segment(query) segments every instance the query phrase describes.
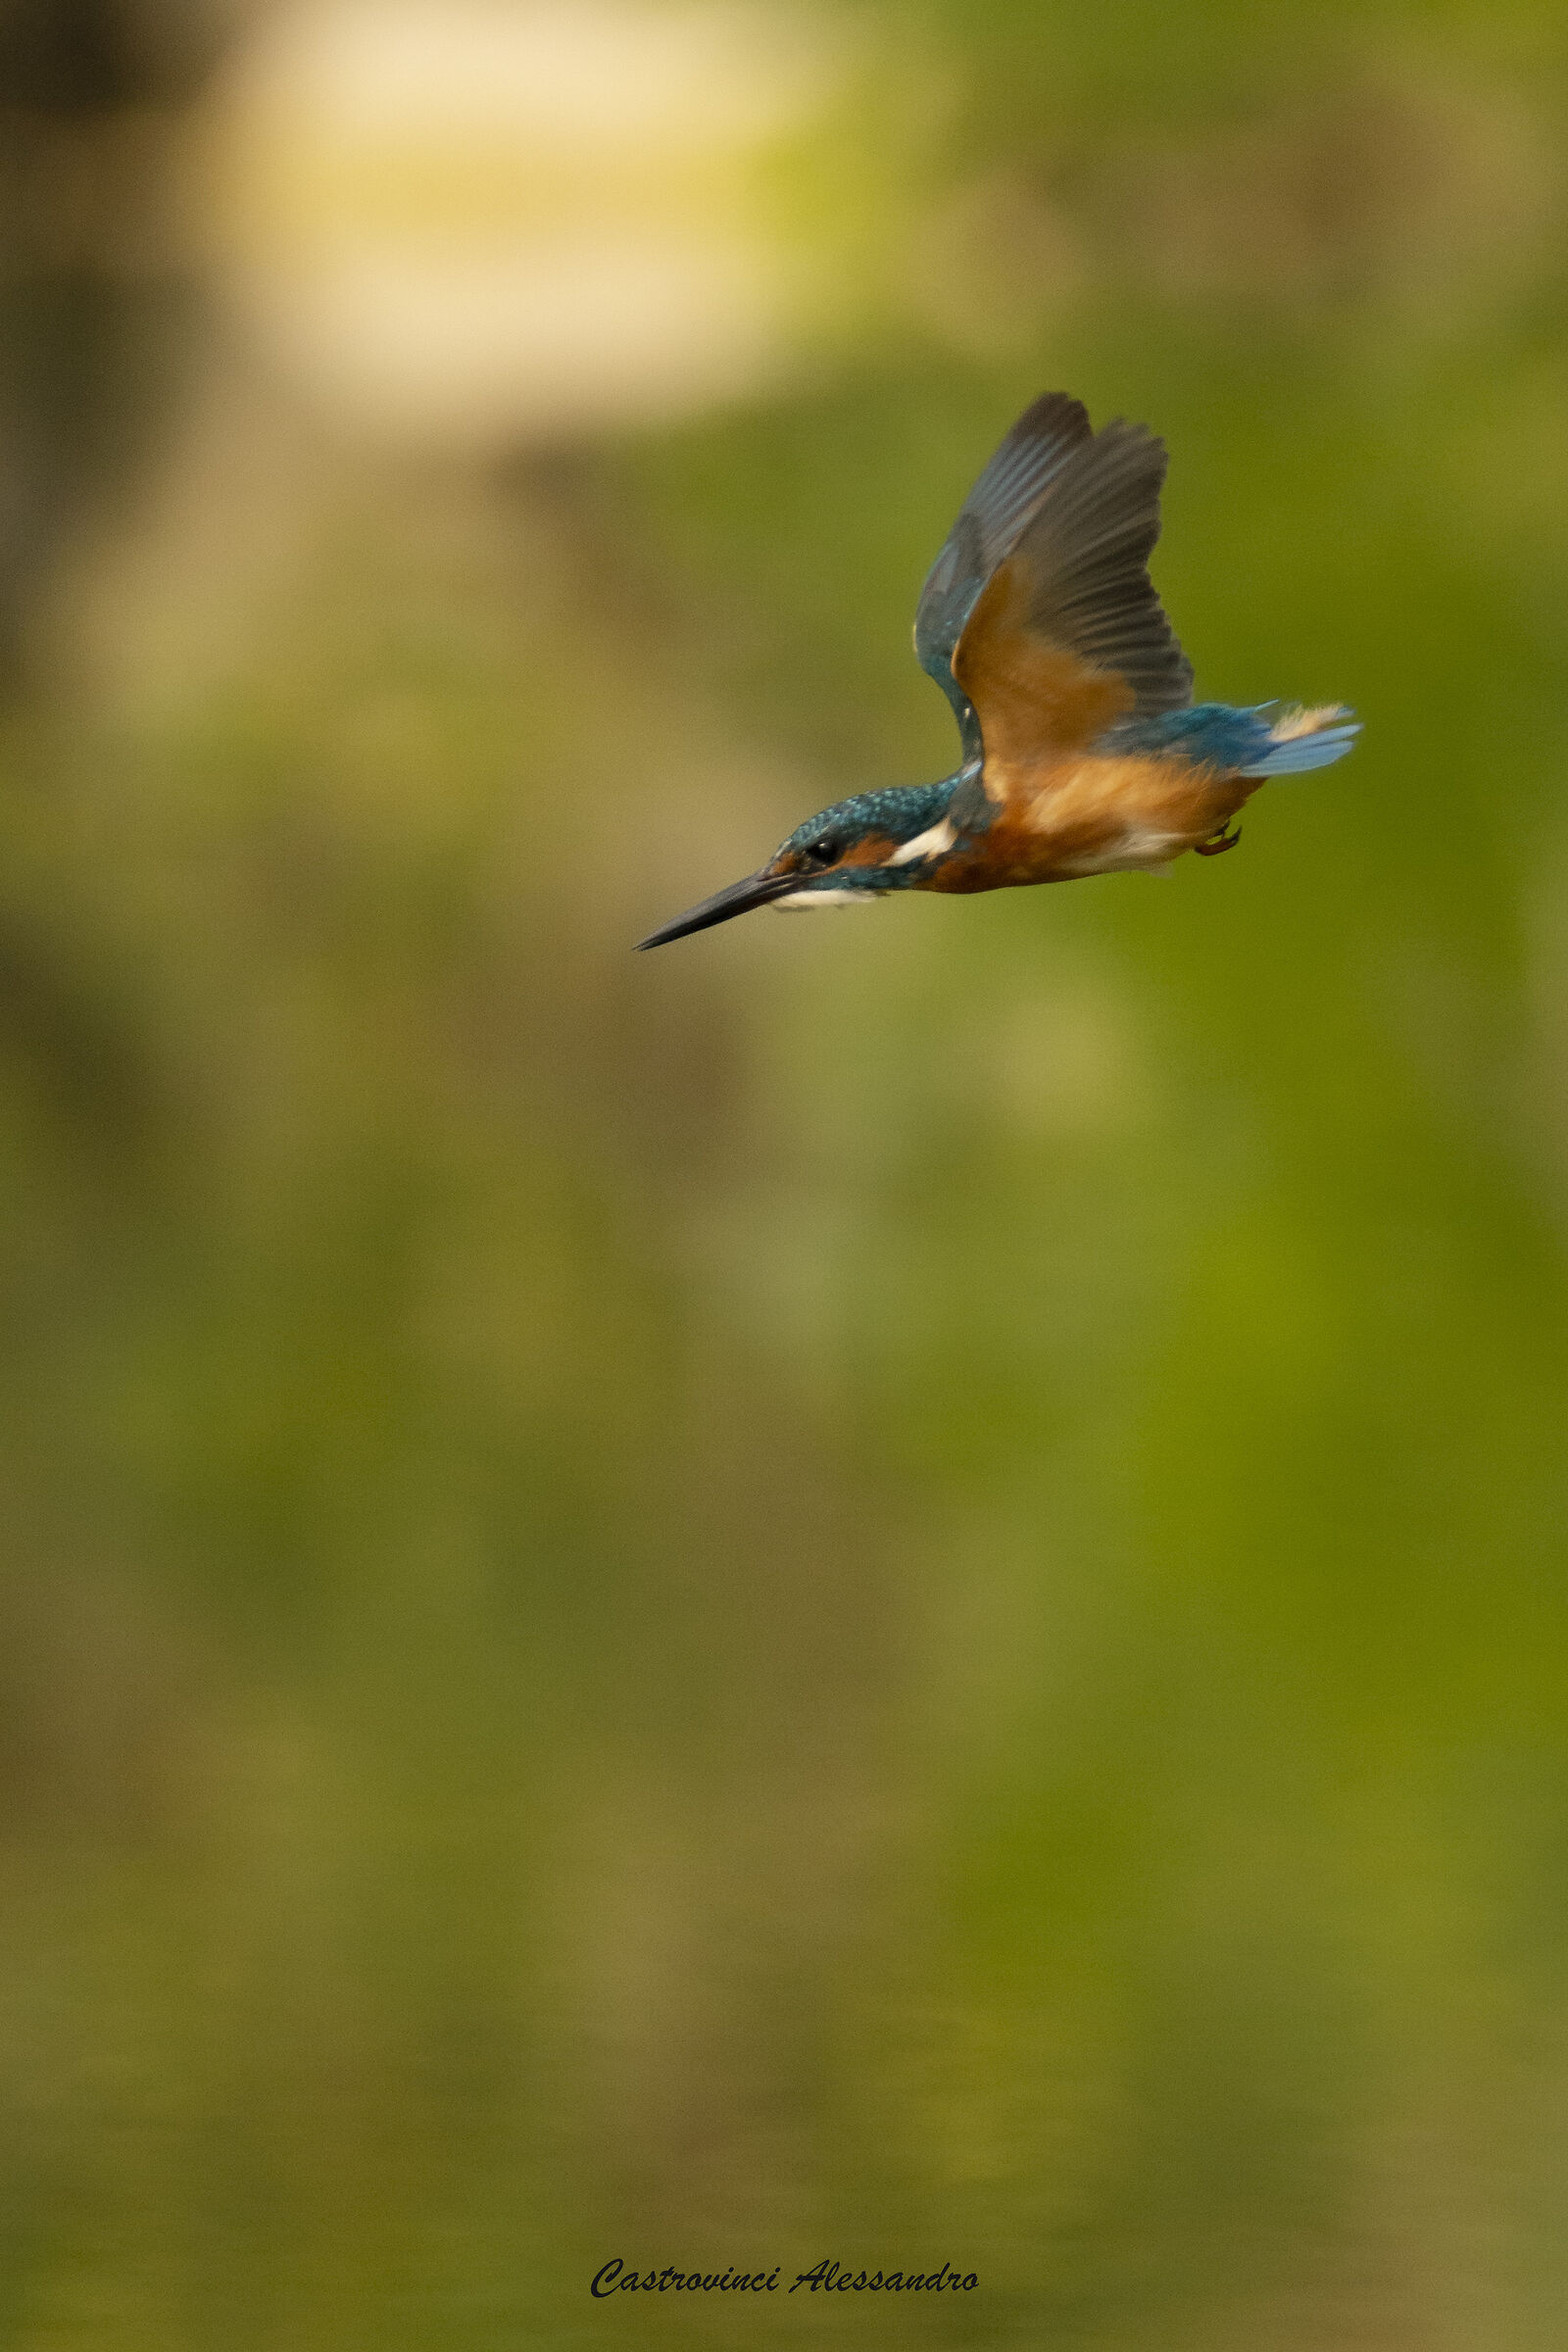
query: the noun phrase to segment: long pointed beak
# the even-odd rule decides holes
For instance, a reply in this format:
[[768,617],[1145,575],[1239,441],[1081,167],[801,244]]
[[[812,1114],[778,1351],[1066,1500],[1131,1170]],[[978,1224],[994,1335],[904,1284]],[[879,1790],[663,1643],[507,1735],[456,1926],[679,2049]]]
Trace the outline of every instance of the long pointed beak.
[[660,946],[724,921],[784,895],[800,886],[799,874],[771,875],[763,870],[718,892],[636,944],[639,952]]

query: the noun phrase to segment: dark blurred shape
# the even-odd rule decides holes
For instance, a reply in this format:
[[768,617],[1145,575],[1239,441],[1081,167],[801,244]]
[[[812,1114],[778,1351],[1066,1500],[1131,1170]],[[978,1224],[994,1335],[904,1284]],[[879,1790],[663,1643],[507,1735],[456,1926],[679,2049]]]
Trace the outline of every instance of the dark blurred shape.
[[182,103],[195,93],[221,45],[225,12],[200,0],[12,0],[0,10],[0,88],[6,106],[42,115],[74,118],[131,105]]
[[22,0],[0,15],[0,670],[14,679],[32,597],[74,525],[122,485],[168,407],[180,336],[169,333],[184,289],[168,215],[168,179],[179,114],[212,63],[211,12],[95,0]]
[[43,114],[79,115],[129,103],[145,95],[130,24],[131,10],[109,0],[16,0],[0,14],[0,83],[7,105]]
[[[32,611],[64,550],[119,498],[149,451],[180,382],[196,311],[170,220],[169,179],[181,112],[211,64],[216,20],[208,9],[134,0],[15,0],[0,12],[0,693],[13,700],[27,686],[27,642]],[[124,1019],[94,1004],[90,982],[60,967],[34,927],[16,931],[0,909],[0,1032],[39,1076],[44,1096],[120,1149],[140,1091],[138,1058],[126,1042]]]

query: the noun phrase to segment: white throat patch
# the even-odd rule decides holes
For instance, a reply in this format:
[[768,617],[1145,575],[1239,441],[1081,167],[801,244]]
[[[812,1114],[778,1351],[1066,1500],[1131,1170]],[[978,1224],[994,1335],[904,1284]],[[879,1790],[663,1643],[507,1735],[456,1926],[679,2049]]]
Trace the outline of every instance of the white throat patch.
[[866,905],[875,903],[886,895],[874,889],[805,889],[776,899],[770,903],[775,911],[808,911],[813,909]]

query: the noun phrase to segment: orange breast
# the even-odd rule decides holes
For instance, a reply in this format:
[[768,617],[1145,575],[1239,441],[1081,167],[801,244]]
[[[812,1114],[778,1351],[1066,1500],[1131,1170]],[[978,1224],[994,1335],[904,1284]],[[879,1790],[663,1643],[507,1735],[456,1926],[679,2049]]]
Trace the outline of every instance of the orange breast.
[[1069,755],[1024,762],[987,758],[983,781],[998,813],[969,853],[950,858],[926,887],[961,893],[1066,879],[1114,870],[1157,869],[1212,834],[1246,803],[1256,782],[1167,759]]

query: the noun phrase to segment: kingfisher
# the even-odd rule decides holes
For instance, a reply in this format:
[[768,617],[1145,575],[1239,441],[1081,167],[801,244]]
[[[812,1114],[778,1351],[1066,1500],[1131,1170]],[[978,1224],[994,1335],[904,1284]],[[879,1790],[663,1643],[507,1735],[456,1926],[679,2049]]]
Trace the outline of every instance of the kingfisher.
[[871,905],[906,890],[969,893],[1128,870],[1161,871],[1187,850],[1211,858],[1237,846],[1236,815],[1263,781],[1327,766],[1349,751],[1359,728],[1347,708],[1193,703],[1193,673],[1146,568],[1158,536],[1167,449],[1148,428],[1117,417],[1095,432],[1084,405],[1064,392],[1046,392],[1015,422],[974,484],[923,586],[914,626],[915,655],[952,703],[961,738],[962,764],[940,782],[862,791],[803,822],[760,870],[710,897],[637,944],[646,951],[765,905],[790,910]]

